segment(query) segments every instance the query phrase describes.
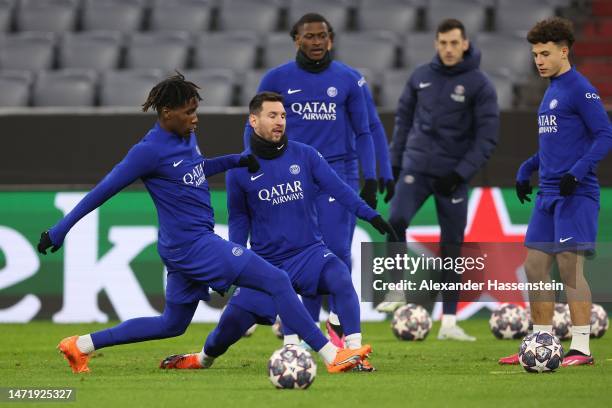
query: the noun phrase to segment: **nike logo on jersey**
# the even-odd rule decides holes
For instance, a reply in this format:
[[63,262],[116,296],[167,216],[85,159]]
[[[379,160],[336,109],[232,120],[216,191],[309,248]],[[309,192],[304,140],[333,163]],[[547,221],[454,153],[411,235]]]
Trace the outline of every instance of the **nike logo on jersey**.
[[452,204],[457,204],[462,202],[463,200],[464,202],[464,198],[452,198],[451,200]]
[[262,176],[263,176],[264,173],[262,173],[256,176],[251,176],[250,179],[251,181],[255,181],[256,180]]
[[430,86],[431,86],[432,83],[430,82],[420,82],[419,84],[419,88],[422,89],[426,88]]
[[288,89],[287,93],[290,95],[296,93],[303,91],[300,89]]
[[335,201],[335,198],[333,197],[329,197],[329,201],[330,203]]
[[176,167],[180,165],[184,160],[184,159],[177,162],[173,162],[173,167]]
[[566,242],[572,239],[574,237],[570,237],[566,238],[561,238],[560,237],[559,242],[562,243]]
[[333,254],[330,252],[326,253],[322,256],[325,258]]

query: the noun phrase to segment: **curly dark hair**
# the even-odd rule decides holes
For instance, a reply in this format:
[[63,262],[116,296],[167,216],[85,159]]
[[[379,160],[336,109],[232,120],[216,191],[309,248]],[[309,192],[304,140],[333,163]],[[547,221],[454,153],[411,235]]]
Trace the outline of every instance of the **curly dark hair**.
[[327,19],[323,16],[317,13],[307,13],[300,18],[297,22],[295,22],[290,31],[289,34],[294,41],[296,40],[299,33],[299,29],[305,24],[310,23],[325,23],[327,27],[330,37],[333,41],[334,37],[334,32],[333,28]]
[[145,113],[150,108],[155,109],[159,114],[164,107],[172,109],[183,106],[195,97],[198,101],[202,100],[198,92],[199,87],[192,82],[185,80],[185,78],[180,72],[176,71],[175,75],[170,76],[152,88],[146,100],[142,105],[142,109]]
[[553,17],[538,22],[527,34],[527,41],[532,44],[552,42],[556,44],[563,44],[571,48],[575,40],[573,26],[572,22],[566,19],[558,17]]

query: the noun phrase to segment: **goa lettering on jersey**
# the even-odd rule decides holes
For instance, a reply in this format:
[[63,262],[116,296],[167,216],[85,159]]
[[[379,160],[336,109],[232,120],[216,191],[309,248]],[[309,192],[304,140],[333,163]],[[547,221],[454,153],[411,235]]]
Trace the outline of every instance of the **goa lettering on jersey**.
[[258,196],[261,201],[269,201],[273,205],[281,204],[292,201],[304,199],[304,195],[300,180],[293,180],[295,181],[275,185],[269,188],[263,188],[258,191]]
[[306,103],[295,102],[291,104],[291,111],[300,116],[302,120],[317,120],[336,121],[336,103],[331,103],[312,101],[314,102],[304,102]]

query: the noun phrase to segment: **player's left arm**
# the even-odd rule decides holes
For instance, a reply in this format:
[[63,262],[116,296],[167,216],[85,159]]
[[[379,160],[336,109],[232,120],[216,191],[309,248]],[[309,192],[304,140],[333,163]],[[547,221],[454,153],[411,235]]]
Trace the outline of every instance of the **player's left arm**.
[[593,142],[590,148],[572,167],[569,172],[579,182],[605,157],[612,148],[612,127],[607,113],[594,87],[590,89],[586,88],[573,98],[576,109],[593,138]]
[[227,201],[228,215],[229,240],[239,245],[246,246],[249,235],[251,225],[246,196],[240,185],[236,175],[237,171],[228,171],[226,175]]
[[250,173],[256,173],[259,169],[259,164],[255,156],[251,154],[245,154],[241,155],[237,154],[231,154],[229,155],[221,156],[209,159],[205,159],[203,169],[204,167],[204,172],[207,177],[211,177],[215,175],[237,167],[247,167]]
[[472,144],[457,166],[454,171],[465,181],[470,180],[476,173],[488,160],[497,144],[499,129],[499,109],[497,101],[497,94],[491,82],[487,79],[477,94],[473,106],[474,128],[474,139]]

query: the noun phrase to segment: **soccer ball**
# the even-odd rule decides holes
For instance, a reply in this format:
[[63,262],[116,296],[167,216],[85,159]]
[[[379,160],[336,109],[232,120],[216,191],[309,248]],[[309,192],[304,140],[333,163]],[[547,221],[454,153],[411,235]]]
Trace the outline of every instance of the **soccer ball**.
[[276,320],[272,326],[271,325],[271,329],[275,336],[280,339],[283,339],[284,336],[282,332],[282,324],[280,318],[277,316]]
[[520,363],[526,371],[535,373],[548,372],[553,371],[559,367],[563,360],[563,348],[559,340],[551,333],[544,331],[539,331],[528,335],[522,340],[519,350],[519,359]]
[[567,304],[557,303],[554,308],[553,321],[552,319],[553,326],[552,331],[555,336],[561,340],[566,340],[572,337],[571,330],[572,325],[569,306]]
[[315,378],[317,367],[310,353],[302,347],[295,345],[285,345],[280,349],[276,350],[269,359],[268,366],[269,379],[276,388],[281,389],[306,389],[312,384]]
[[503,303],[491,315],[489,322],[490,329],[495,337],[499,339],[518,339],[524,337],[528,331],[528,318],[525,309],[521,306],[507,303]]
[[426,309],[419,305],[409,303],[397,309],[394,313],[391,325],[392,330],[395,336],[401,340],[424,340],[427,336],[432,326],[432,321]]
[[247,330],[243,335],[243,337],[250,337],[255,331],[257,327],[257,324],[255,324],[253,325],[247,329]]
[[591,332],[590,337],[595,338],[599,338],[603,336],[607,330],[609,326],[609,321],[607,313],[604,308],[600,305],[596,304],[592,304],[591,313],[590,323],[591,327]]

